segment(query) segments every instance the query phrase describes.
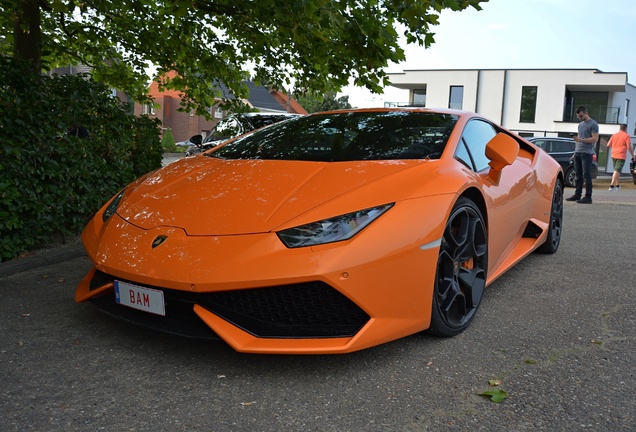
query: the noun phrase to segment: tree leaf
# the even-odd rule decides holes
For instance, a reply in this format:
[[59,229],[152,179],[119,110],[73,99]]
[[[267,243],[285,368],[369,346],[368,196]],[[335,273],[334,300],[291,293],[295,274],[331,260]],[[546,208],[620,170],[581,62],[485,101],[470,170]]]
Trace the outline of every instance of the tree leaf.
[[496,389],[494,389],[485,391],[481,393],[476,394],[483,397],[485,397],[490,398],[492,402],[498,403],[502,402],[508,396],[506,391],[500,388]]

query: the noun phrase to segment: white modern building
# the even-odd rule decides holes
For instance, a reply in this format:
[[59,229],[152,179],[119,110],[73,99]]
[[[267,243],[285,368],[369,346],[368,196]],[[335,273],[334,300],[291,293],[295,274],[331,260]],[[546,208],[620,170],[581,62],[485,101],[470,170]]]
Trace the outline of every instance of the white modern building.
[[388,73],[392,87],[409,90],[409,101],[385,102],[385,106],[413,105],[418,106],[452,108],[476,112],[523,136],[567,136],[577,131],[578,121],[574,110],[580,105],[586,105],[590,116],[598,122],[601,136],[597,148],[600,169],[611,172],[611,159],[607,157],[607,142],[612,134],[618,131],[620,123],[627,123],[630,135],[636,135],[636,106],[630,107],[631,101],[636,101],[636,87],[627,82],[627,72],[605,72],[595,69],[468,69],[464,70],[406,70],[400,73]]

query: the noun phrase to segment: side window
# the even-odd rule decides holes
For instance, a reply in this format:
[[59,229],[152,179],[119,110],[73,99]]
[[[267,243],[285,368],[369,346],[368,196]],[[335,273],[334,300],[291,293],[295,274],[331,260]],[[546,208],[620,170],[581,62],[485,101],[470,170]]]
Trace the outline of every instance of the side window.
[[465,144],[465,149],[462,149],[463,145],[459,145],[455,156],[459,159],[468,162],[462,154],[465,150],[469,153],[473,169],[478,172],[488,168],[489,159],[485,155],[486,144],[497,134],[493,126],[486,122],[479,120],[471,120],[466,126],[463,132],[461,140]]
[[570,152],[574,151],[575,144],[572,140],[572,142],[564,141],[553,141],[552,144],[552,151],[556,153],[559,153]]
[[554,153],[563,152],[567,151],[565,147],[565,143],[556,141],[553,141],[552,144],[552,152]]
[[555,143],[552,141],[546,140],[548,141],[545,141],[544,147],[543,147],[546,152],[551,153],[555,151],[556,150]]
[[471,159],[470,155],[467,150],[465,144],[463,140],[460,140],[454,157],[471,169],[474,170],[474,165]]
[[546,141],[542,140],[533,140],[532,143],[539,147],[547,152],[549,151],[549,148]]
[[233,137],[241,133],[240,123],[233,117],[229,117],[218,122],[215,128],[214,135],[217,139],[224,139]]

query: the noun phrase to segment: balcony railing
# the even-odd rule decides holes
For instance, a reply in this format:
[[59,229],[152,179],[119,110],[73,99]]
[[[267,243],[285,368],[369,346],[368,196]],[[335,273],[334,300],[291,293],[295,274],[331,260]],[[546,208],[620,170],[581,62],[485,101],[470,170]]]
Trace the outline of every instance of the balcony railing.
[[[620,117],[621,111],[620,107],[609,107],[602,105],[587,105],[588,111],[591,118],[602,124],[618,124],[621,122]],[[576,107],[569,106],[566,106],[564,115],[563,122],[570,123],[579,123],[580,121],[575,114]],[[412,107],[424,107],[424,105],[419,105],[408,102],[384,102],[384,107],[387,108]]]
[[410,102],[384,102],[384,107],[387,108],[411,107],[424,107],[424,105],[422,104],[418,105]]
[[[609,107],[602,105],[588,105],[587,107],[589,116],[600,124],[620,124],[620,107]],[[567,106],[563,121],[571,123],[579,123],[580,121],[575,114],[576,107]]]

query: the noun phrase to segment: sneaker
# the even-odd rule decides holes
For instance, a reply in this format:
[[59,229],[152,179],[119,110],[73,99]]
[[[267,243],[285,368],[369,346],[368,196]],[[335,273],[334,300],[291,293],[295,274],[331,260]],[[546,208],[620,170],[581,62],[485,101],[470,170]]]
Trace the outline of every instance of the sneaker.
[[572,202],[577,201],[581,199],[581,196],[579,195],[574,195],[570,197],[565,200],[568,201]]
[[608,190],[611,191],[616,191],[617,189],[615,186],[611,185]]
[[592,204],[592,198],[590,197],[584,197],[576,201],[577,203],[584,204]]
[[615,190],[620,190],[620,185],[616,185],[615,188]]

